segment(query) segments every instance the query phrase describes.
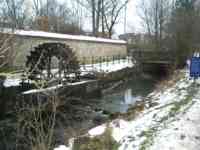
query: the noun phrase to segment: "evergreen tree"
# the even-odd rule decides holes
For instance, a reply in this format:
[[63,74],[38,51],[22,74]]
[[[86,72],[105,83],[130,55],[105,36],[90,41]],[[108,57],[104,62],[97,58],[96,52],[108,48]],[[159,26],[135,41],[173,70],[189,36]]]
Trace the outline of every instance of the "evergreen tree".
[[176,8],[186,9],[185,10],[189,11],[194,9],[194,5],[196,1],[197,0],[176,0],[176,4],[175,2]]
[[174,10],[172,11],[171,28],[171,32],[173,39],[174,44],[172,45],[174,46],[173,49],[175,49],[175,54],[176,66],[179,68],[183,67],[185,64],[186,59],[190,56],[193,48],[193,42],[194,30],[193,26],[195,23],[195,18],[196,14],[195,9],[195,5],[194,5],[196,0],[176,0]]

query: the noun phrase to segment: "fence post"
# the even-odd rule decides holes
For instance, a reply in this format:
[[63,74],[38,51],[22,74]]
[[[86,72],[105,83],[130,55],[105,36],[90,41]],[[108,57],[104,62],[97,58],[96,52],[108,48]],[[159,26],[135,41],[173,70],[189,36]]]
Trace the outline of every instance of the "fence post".
[[83,69],[86,70],[86,61],[85,63],[86,59],[84,56],[82,60],[83,62]]
[[127,56],[128,61],[127,59],[128,63],[129,63],[129,57],[131,56]]
[[94,57],[92,56],[91,60],[92,58],[92,68],[94,68]]
[[109,56],[107,56],[107,66],[109,66]]
[[99,61],[100,69],[101,71],[102,63],[101,65],[102,61],[102,57],[101,55]]

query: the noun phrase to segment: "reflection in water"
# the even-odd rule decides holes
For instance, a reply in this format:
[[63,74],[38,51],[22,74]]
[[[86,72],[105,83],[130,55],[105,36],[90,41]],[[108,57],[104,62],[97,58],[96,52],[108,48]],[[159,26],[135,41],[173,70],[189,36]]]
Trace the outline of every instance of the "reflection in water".
[[129,105],[134,105],[134,104],[142,99],[142,96],[135,96],[137,95],[133,96],[132,91],[132,89],[126,89],[124,93],[124,99],[121,104],[124,105],[122,104]]
[[132,95],[132,89],[127,89],[124,94],[124,104],[133,104],[134,103],[133,99],[134,99]]
[[130,106],[135,104],[136,102],[141,100],[143,96],[144,97],[147,96],[154,88],[155,82],[157,80],[140,78],[138,79],[134,79],[129,81],[125,83],[110,94],[105,95],[101,98],[97,100],[99,103],[99,107],[105,110],[112,112],[126,112]]

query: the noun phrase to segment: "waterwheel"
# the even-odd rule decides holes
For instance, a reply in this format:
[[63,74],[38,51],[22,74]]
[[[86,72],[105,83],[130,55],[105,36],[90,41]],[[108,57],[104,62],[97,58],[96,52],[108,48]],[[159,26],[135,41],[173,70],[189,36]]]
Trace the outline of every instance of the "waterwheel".
[[51,80],[68,81],[75,81],[79,80],[80,71],[79,73],[79,71],[80,67],[77,58],[74,53],[70,47],[64,44],[60,43],[44,43],[36,47],[31,51],[29,56],[27,56],[26,66],[28,71],[28,78],[34,80],[53,81]]

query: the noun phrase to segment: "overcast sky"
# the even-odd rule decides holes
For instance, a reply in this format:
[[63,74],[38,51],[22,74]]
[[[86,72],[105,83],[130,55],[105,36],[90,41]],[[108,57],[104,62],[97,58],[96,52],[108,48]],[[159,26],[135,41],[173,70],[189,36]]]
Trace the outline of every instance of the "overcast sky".
[[[141,20],[138,14],[138,5],[140,4],[138,4],[140,0],[130,0],[127,6],[127,18],[126,33],[137,32],[142,32],[142,29]],[[119,23],[116,25],[114,29],[117,35],[123,34],[124,32],[124,17],[123,13],[120,19],[119,18]],[[84,29],[88,31],[90,30],[91,32],[91,20],[89,19],[85,19],[84,22]],[[65,3],[67,2],[64,0],[57,0],[64,4]],[[27,5],[31,3],[31,0],[27,0]],[[29,10],[31,11],[31,5]]]
[[[140,13],[138,13],[138,9],[139,1],[141,0],[130,0],[130,1],[127,6],[127,18],[126,33],[138,32],[142,32],[142,29],[141,20],[138,14]],[[125,30],[124,29],[124,15],[122,14],[121,18],[119,20],[120,22],[114,27],[116,28],[114,28],[117,35],[123,34]],[[84,23],[84,28],[87,30],[91,30],[91,25],[87,25],[90,24],[89,21],[90,20],[85,20]]]
[[[126,33],[135,32],[142,32],[142,29],[141,20],[138,14],[139,14],[138,10],[139,0],[130,0],[129,4],[128,2],[127,11],[127,20]],[[123,34],[124,32],[124,19],[122,18],[120,23],[117,25],[116,24],[115,30],[117,33],[118,34]]]

